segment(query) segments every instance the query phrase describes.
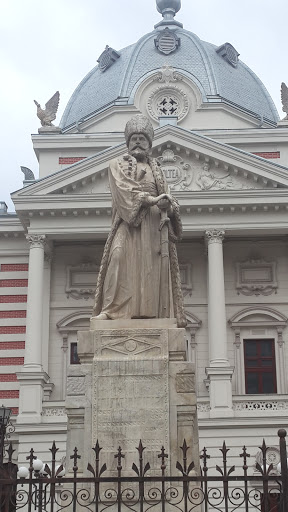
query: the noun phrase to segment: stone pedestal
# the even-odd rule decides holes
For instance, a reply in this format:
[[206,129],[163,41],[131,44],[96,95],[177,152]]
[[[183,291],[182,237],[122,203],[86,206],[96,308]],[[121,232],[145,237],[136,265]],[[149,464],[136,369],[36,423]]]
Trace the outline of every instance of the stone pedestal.
[[78,332],[78,352],[81,362],[77,375],[71,373],[68,377],[67,399],[66,403],[68,420],[67,456],[71,454],[76,446],[83,457],[79,461],[79,469],[85,472],[88,462],[94,460],[92,449],[98,439],[101,448],[101,461],[106,462],[109,474],[114,475],[116,470],[117,462],[114,456],[120,445],[125,455],[122,465],[125,473],[130,476],[132,463],[137,459],[137,448],[140,438],[146,449],[144,453],[145,460],[150,462],[151,470],[160,469],[161,463],[157,456],[163,445],[169,454],[167,470],[173,474],[177,474],[175,467],[177,460],[183,460],[180,448],[185,438],[190,449],[187,457],[194,460],[197,468],[199,456],[195,385],[195,368],[193,363],[187,362],[186,352],[185,330],[176,328],[176,321],[172,319],[142,320],[96,321],[92,318],[90,331]]

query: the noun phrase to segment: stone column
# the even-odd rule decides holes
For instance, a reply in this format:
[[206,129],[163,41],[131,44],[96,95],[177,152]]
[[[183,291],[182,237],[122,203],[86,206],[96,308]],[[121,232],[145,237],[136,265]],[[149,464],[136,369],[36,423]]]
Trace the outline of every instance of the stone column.
[[23,371],[42,371],[42,335],[43,301],[44,258],[45,235],[27,235],[26,238],[30,245],[28,283],[27,309],[26,332],[25,354]]
[[210,362],[206,372],[210,384],[209,388],[210,394],[210,417],[224,417],[233,415],[232,404],[232,386],[231,382],[233,373],[233,369],[229,365],[227,350],[226,312],[223,254],[223,241],[225,233],[223,230],[210,230],[205,233],[208,249],[208,327],[209,349],[209,358]]
[[20,386],[19,409],[18,423],[36,423],[41,422],[42,403],[44,386],[49,380],[48,375],[43,371],[42,360],[42,331],[43,309],[43,288],[44,266],[44,257],[45,235],[27,235],[27,240],[30,245],[29,261],[28,284],[27,309],[26,334],[24,364],[21,370],[17,375]]

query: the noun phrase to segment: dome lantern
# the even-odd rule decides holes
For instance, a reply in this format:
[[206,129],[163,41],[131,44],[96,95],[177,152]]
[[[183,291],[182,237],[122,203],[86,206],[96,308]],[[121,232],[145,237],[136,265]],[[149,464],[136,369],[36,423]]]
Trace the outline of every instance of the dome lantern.
[[183,25],[175,20],[174,19],[174,18],[176,14],[181,8],[181,0],[156,0],[156,5],[158,12],[162,13],[163,19],[163,20],[154,27],[156,28],[165,25],[174,25],[178,26],[183,27]]

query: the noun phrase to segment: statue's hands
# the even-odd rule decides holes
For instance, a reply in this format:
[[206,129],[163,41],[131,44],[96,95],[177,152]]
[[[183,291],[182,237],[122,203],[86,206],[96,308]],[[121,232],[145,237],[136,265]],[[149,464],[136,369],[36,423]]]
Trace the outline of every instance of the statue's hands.
[[146,198],[146,202],[150,205],[148,206],[154,206],[159,204],[157,203],[161,200],[166,200],[167,198],[167,194],[162,194],[160,195],[155,197],[153,196],[149,196],[149,194]]
[[162,198],[164,199],[160,199],[157,203],[158,208],[161,210],[168,210],[171,204],[168,198]]
[[168,214],[172,212],[172,208],[171,204],[172,198],[167,194],[162,194],[156,197],[150,196],[146,197],[146,201],[149,206],[153,206],[157,205],[160,210],[166,210]]
[[158,196],[158,200],[157,204],[158,208],[162,211],[165,210],[168,216],[172,214],[173,213],[172,202],[172,198],[170,195],[166,194],[161,194],[163,195]]

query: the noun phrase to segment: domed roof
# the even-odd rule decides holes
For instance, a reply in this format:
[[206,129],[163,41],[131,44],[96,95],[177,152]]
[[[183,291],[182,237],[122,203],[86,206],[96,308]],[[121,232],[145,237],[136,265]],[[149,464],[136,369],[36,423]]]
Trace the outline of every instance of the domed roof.
[[[117,100],[118,104],[128,103],[133,104],[134,95],[137,88],[144,79],[166,65],[171,66],[192,80],[199,88],[204,103],[224,100],[233,105],[271,122],[277,122],[279,118],[276,108],[267,90],[260,80],[242,61],[238,60],[238,54],[232,46],[226,43],[221,47],[202,41],[199,37],[175,24],[173,28],[173,34],[181,39],[177,49],[170,54],[166,54],[158,50],[155,46],[155,39],[165,27],[163,20],[155,30],[142,37],[138,42],[117,52],[107,47],[106,56],[113,55],[112,64],[103,71],[101,67],[101,61],[81,82],[76,89],[67,105],[61,121],[61,128],[67,128],[92,116],[97,112],[112,104]],[[231,57],[229,62],[229,53],[232,49]]]

